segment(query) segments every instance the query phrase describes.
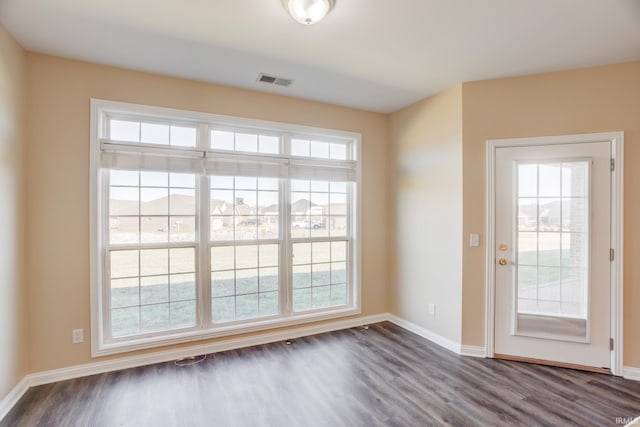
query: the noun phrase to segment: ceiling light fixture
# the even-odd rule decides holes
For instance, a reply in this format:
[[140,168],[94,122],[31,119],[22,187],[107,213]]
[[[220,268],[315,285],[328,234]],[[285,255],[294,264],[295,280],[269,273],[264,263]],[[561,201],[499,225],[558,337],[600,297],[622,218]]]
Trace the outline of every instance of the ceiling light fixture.
[[285,7],[293,18],[296,21],[304,25],[312,25],[322,20],[331,10],[335,4],[335,0],[282,0]]

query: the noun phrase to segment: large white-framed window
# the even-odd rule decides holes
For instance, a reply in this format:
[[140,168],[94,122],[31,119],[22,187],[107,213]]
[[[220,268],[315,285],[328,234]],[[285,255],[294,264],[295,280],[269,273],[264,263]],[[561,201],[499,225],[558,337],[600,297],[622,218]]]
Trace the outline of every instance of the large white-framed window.
[[360,135],[355,133],[92,99],[90,164],[92,354],[96,356],[351,315],[360,313],[359,211]]

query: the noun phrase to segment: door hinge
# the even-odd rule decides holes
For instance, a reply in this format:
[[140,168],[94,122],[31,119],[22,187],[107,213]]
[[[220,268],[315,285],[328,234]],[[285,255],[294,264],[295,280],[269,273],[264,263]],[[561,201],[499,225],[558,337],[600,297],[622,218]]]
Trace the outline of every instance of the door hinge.
[[614,250],[612,247],[610,250],[610,261],[614,261]]
[[615,170],[615,159],[612,158],[610,161],[610,170],[613,171]]
[[612,338],[610,338],[610,351],[613,351],[614,349],[614,339]]

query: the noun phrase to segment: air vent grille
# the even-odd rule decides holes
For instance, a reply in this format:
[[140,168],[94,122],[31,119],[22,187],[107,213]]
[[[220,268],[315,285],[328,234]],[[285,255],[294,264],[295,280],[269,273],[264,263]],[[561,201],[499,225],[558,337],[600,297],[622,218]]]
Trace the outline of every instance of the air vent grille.
[[290,86],[294,81],[294,79],[290,79],[277,76],[265,73],[260,73],[257,80],[259,82],[270,84],[273,84],[286,87]]

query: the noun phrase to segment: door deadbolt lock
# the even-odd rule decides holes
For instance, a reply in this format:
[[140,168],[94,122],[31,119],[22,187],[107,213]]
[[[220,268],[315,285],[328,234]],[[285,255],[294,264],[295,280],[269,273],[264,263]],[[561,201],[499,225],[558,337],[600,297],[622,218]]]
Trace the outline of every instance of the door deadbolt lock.
[[504,258],[500,258],[498,261],[499,265],[503,266],[507,265],[508,261]]

